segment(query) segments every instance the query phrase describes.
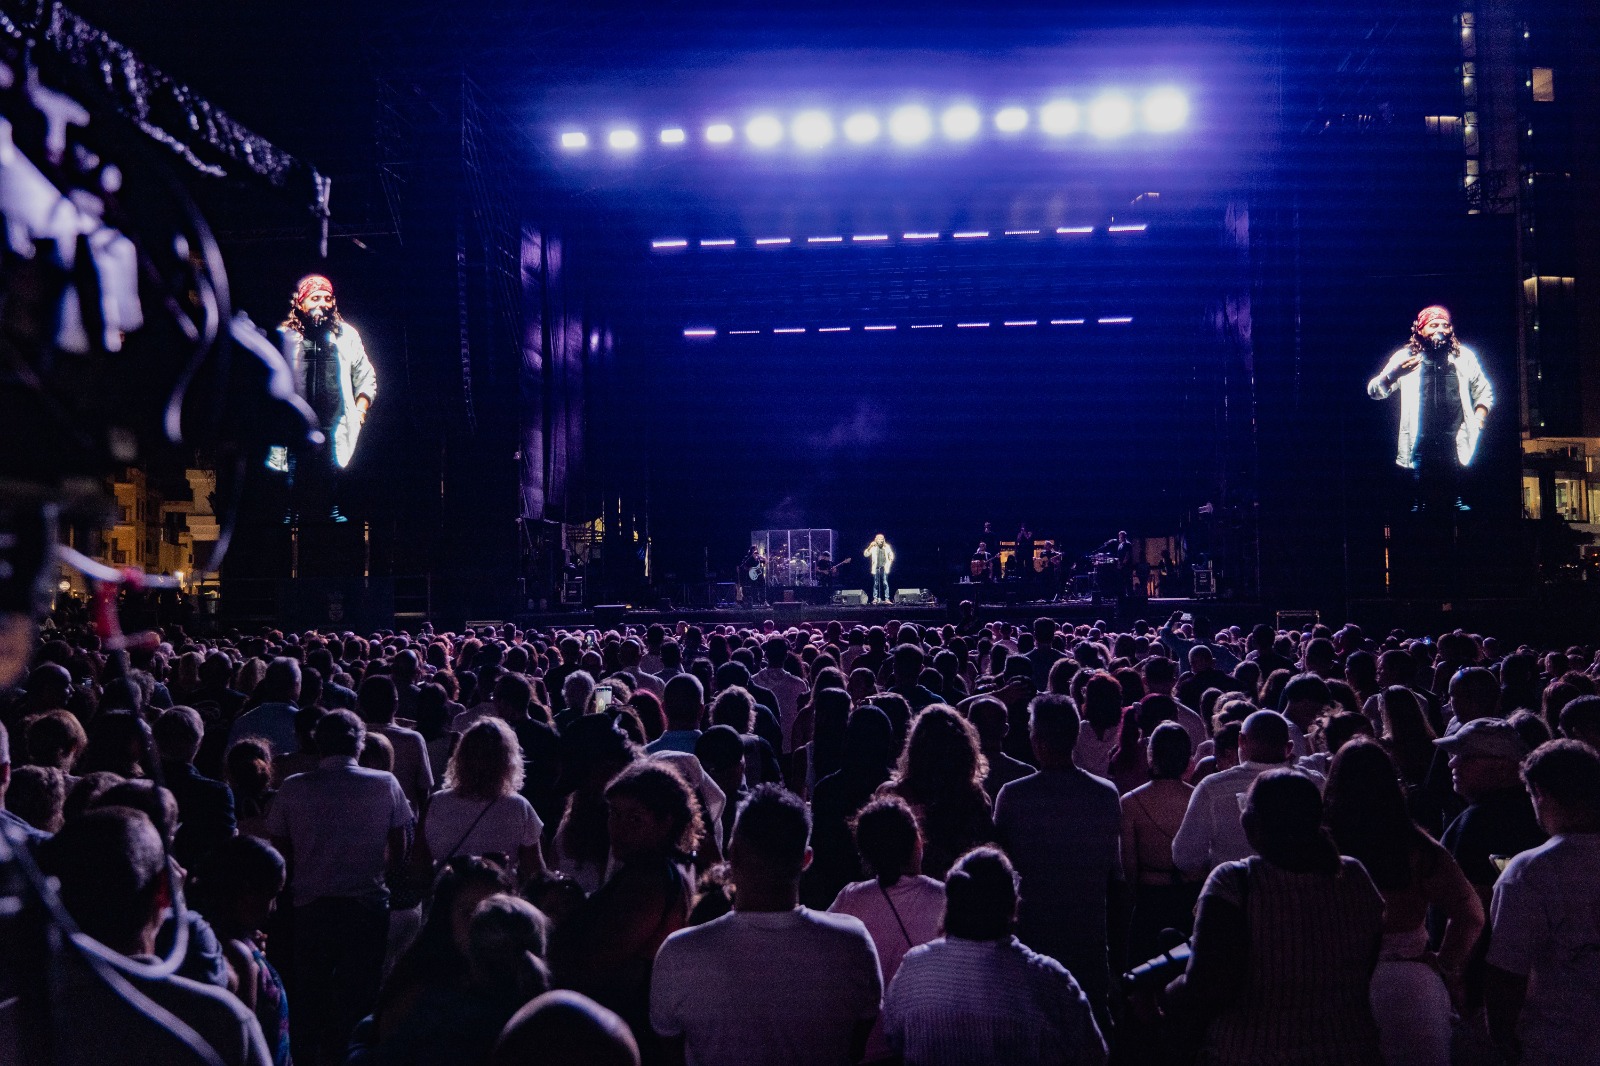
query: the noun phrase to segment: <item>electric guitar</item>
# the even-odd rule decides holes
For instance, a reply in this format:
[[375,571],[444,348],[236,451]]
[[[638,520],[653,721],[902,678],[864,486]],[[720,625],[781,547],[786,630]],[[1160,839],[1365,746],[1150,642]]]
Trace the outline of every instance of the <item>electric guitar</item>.
[[817,565],[814,569],[817,573],[831,576],[846,565],[854,561],[852,556],[830,566]]

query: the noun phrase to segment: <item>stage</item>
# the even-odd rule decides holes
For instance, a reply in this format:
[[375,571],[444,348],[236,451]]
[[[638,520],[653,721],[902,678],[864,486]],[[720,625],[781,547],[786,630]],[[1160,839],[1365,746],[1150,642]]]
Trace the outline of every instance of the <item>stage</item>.
[[[781,602],[759,606],[675,607],[648,607],[623,604],[602,605],[580,610],[518,614],[513,620],[519,627],[549,628],[639,626],[654,624],[732,625],[738,627],[756,627],[769,620],[781,627],[838,620],[848,627],[881,625],[893,621],[940,625],[958,620],[959,601],[938,601],[859,606]],[[1121,628],[1141,619],[1158,628],[1176,611],[1193,615],[1214,628],[1273,620],[1268,610],[1260,604],[1203,599],[1159,598],[1127,605],[1119,617],[1115,603],[1029,601],[1011,604],[985,603],[978,606],[977,617],[982,621],[1001,620],[1025,626],[1042,616],[1073,626],[1101,621]]]

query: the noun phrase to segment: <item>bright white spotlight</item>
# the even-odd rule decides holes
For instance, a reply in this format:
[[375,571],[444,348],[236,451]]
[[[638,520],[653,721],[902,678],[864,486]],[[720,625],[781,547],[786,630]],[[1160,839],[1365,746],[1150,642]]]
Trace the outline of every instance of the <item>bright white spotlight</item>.
[[707,127],[705,131],[705,138],[709,143],[718,144],[723,144],[733,141],[734,131],[732,126],[726,123],[716,123]]
[[659,137],[660,143],[668,145],[678,145],[686,143],[686,131],[681,128],[668,128],[660,131]]
[[1169,132],[1180,128],[1188,117],[1188,102],[1183,93],[1171,88],[1163,88],[1152,91],[1143,100],[1143,117],[1146,128],[1155,132]]
[[817,148],[825,146],[833,140],[834,136],[833,122],[827,113],[820,111],[807,111],[798,115],[792,124],[791,135],[798,145],[805,148]]
[[978,132],[981,122],[980,115],[976,109],[967,105],[956,105],[944,111],[941,117],[941,127],[946,138],[955,141],[965,140],[972,137]]
[[880,135],[881,125],[877,117],[870,113],[862,112],[851,115],[845,122],[843,128],[846,137],[853,143],[862,144],[868,143],[874,140]]
[[638,147],[639,141],[637,133],[633,130],[624,128],[611,130],[608,136],[608,142],[611,148],[617,150],[630,150]]
[[1080,129],[1081,123],[1080,109],[1076,103],[1068,100],[1058,100],[1045,105],[1040,112],[1040,126],[1045,133],[1054,136],[1063,136],[1075,133]]
[[1117,137],[1126,134],[1131,129],[1133,120],[1133,106],[1127,97],[1119,93],[1107,93],[1094,100],[1089,109],[1089,128],[1095,136],[1103,138]]
[[755,146],[763,148],[775,146],[783,137],[783,127],[777,118],[769,115],[762,115],[751,120],[745,127],[746,138]]
[[891,114],[889,122],[890,136],[899,143],[907,145],[917,144],[927,139],[932,134],[932,118],[925,108],[915,105],[908,105],[898,109]]
[[1027,128],[1029,117],[1026,109],[1019,107],[1006,107],[997,112],[994,119],[996,128],[1005,133],[1017,133]]
[[563,149],[574,150],[586,148],[588,144],[588,138],[586,134],[580,131],[568,131],[561,134],[560,142]]

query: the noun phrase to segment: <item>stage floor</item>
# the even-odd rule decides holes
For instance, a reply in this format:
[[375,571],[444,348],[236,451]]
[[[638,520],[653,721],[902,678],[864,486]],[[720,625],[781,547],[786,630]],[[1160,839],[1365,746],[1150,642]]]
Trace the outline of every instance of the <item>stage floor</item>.
[[[885,605],[844,606],[783,602],[754,607],[732,606],[654,609],[615,603],[578,610],[521,614],[513,620],[521,627],[549,628],[663,624],[728,625],[754,628],[769,619],[781,627],[806,622],[840,621],[849,626],[880,625],[892,620],[938,625],[957,620],[958,604],[936,601]],[[1076,626],[1100,621],[1125,627],[1140,619],[1158,627],[1176,611],[1193,614],[1214,632],[1220,626],[1273,620],[1263,605],[1208,599],[1156,598],[1126,605],[1120,618],[1113,603],[1094,604],[1091,600],[1055,602],[1034,601],[1011,604],[985,603],[978,606],[977,616],[983,621],[1000,620],[1024,625],[1041,616]]]

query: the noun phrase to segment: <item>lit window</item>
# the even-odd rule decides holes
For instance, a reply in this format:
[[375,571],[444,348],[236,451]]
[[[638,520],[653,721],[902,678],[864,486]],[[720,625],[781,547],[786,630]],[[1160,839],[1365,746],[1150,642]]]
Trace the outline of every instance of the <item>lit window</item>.
[[1531,81],[1532,89],[1532,97],[1535,102],[1553,102],[1555,98],[1553,80],[1553,68],[1547,67],[1533,67]]

